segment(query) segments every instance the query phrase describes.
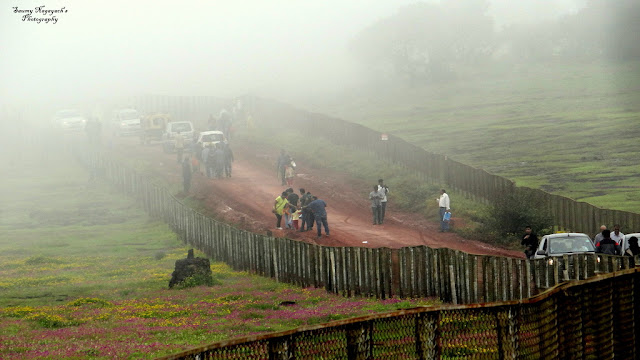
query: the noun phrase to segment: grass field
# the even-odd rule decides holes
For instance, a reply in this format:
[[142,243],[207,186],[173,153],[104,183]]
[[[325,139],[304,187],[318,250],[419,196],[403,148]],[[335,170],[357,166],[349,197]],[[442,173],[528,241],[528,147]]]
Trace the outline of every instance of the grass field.
[[[322,289],[299,288],[245,273],[233,271],[223,263],[212,263],[215,286],[168,290],[168,283],[176,260],[185,257],[188,250],[164,224],[150,218],[132,201],[100,181],[88,183],[88,174],[71,160],[50,153],[34,158],[25,157],[2,163],[2,212],[0,218],[0,347],[1,359],[77,359],[150,358],[233,337],[288,329],[361,315],[431,303],[427,300],[401,301],[397,299],[378,301],[371,299],[350,299],[328,294]],[[285,301],[295,302],[293,306],[279,305]]]
[[636,135],[640,133],[640,62],[614,65],[593,64],[589,65],[546,64],[493,69],[471,79],[421,88],[378,87],[302,106],[365,125],[380,131],[394,134],[434,152],[446,154],[456,160],[514,180],[518,185],[538,188],[603,207],[640,212],[640,159]]

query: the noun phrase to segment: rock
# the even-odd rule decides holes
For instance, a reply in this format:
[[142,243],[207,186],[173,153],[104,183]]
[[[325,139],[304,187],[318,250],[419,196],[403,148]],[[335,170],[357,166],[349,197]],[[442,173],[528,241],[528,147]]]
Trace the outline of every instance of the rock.
[[169,283],[169,288],[172,288],[177,285],[184,282],[188,278],[192,277],[198,280],[198,284],[193,285],[211,285],[213,282],[212,272],[210,267],[210,263],[209,259],[197,257],[194,257],[193,249],[190,249],[186,259],[177,260],[175,264],[175,269],[172,275],[172,277]]

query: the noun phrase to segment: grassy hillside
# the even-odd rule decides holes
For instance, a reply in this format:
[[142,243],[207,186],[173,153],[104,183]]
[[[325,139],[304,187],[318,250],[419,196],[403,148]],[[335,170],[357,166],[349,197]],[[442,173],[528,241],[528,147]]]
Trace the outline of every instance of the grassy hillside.
[[616,65],[581,65],[551,64],[487,70],[469,80],[420,88],[376,87],[307,106],[313,110],[333,115],[402,137],[431,151],[446,154],[457,160],[515,180],[518,185],[540,188],[603,207],[640,212],[640,157],[636,139],[640,131],[640,62]]
[[[0,346],[0,359],[146,359],[229,338],[282,330],[400,308],[433,303],[426,299],[400,300],[349,299],[326,293],[325,289],[301,288],[241,272],[235,272],[223,263],[212,263],[215,285],[169,290],[168,284],[176,260],[186,256],[188,248],[181,243],[167,225],[148,217],[133,200],[120,194],[103,181],[88,182],[88,174],[70,159],[56,156],[54,150],[32,158],[18,153],[13,160],[0,163],[2,208],[0,214]],[[295,302],[293,306],[280,305],[283,301]]]

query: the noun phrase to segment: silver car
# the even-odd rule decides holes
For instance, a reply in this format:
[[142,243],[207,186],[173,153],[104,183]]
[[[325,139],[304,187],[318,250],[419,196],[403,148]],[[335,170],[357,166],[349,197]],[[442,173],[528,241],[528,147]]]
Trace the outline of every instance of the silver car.
[[560,257],[566,254],[578,254],[587,253],[594,254],[596,249],[590,237],[583,233],[561,233],[546,235],[540,240],[534,259],[549,258],[551,261],[553,257]]

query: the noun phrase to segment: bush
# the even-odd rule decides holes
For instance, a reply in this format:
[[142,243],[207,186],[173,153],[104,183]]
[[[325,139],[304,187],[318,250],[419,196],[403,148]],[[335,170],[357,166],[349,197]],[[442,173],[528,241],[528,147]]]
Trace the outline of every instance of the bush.
[[494,200],[493,205],[489,207],[487,212],[483,217],[483,232],[493,234],[499,242],[516,239],[523,233],[526,226],[531,226],[534,231],[539,234],[551,232],[553,225],[551,214],[545,210],[545,204],[543,198],[536,196],[534,192],[529,189],[521,188],[517,188],[515,192],[503,194]]

